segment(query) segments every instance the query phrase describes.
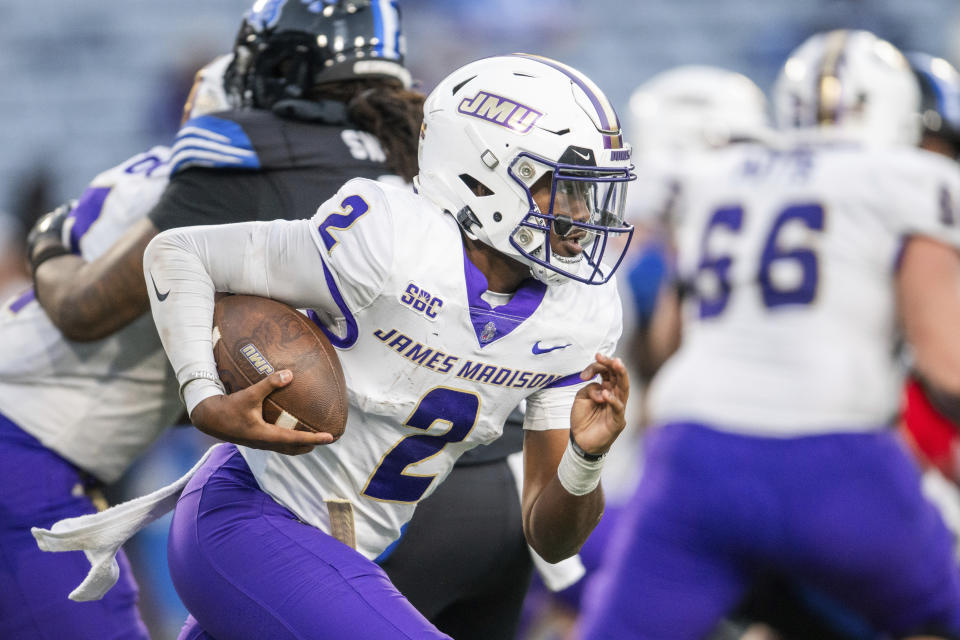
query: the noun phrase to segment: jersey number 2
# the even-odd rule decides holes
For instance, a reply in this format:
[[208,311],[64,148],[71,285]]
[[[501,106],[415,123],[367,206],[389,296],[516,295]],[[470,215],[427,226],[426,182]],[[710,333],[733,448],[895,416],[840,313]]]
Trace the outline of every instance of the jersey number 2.
[[319,226],[318,230],[322,241],[329,254],[338,243],[337,239],[331,231],[333,229],[343,230],[348,229],[363,215],[370,209],[368,205],[360,195],[352,195],[345,198],[341,203],[341,213],[330,213]]
[[[776,217],[767,236],[761,255],[757,276],[764,306],[768,308],[797,304],[810,304],[815,296],[819,274],[817,255],[812,249],[804,247],[782,249],[777,240],[785,226],[792,221],[798,221],[811,230],[822,231],[824,227],[824,210],[820,204],[796,204],[785,208]],[[718,284],[717,290],[709,295],[696,286],[700,318],[709,318],[721,314],[728,304],[732,289],[729,274],[734,259],[728,255],[710,255],[707,249],[710,237],[722,226],[732,232],[740,232],[743,223],[744,211],[742,207],[734,206],[716,210],[708,222],[701,241],[701,259],[698,266],[697,276],[706,271],[712,272]],[[795,286],[787,287],[777,286],[771,275],[775,265],[792,260],[801,270],[801,279]]]
[[438,453],[446,444],[463,441],[475,426],[481,399],[474,393],[443,387],[436,387],[426,393],[403,425],[425,431],[438,421],[447,422],[450,426],[446,432],[434,435],[417,433],[405,436],[386,454],[369,478],[362,494],[380,500],[396,502],[417,502],[429,487],[436,475],[418,475],[405,472],[410,465],[424,461]]

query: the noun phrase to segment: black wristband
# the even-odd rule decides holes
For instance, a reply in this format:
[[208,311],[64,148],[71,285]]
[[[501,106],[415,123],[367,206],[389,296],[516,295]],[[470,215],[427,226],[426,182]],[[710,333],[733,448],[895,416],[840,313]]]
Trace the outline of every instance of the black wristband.
[[[43,215],[35,222],[26,239],[26,251],[29,263],[34,273],[44,261],[67,253],[71,253],[69,240],[64,238],[64,226],[78,202],[72,200]],[[37,250],[38,245],[43,248]]]
[[29,256],[29,260],[33,274],[36,273],[37,268],[44,262],[49,259],[63,255],[71,254],[70,249],[59,244],[53,243],[41,250]]
[[575,440],[572,429],[571,429],[569,433],[570,444],[575,454],[587,461],[592,462],[596,462],[602,460],[607,454],[606,452],[599,454],[591,454],[582,449]]

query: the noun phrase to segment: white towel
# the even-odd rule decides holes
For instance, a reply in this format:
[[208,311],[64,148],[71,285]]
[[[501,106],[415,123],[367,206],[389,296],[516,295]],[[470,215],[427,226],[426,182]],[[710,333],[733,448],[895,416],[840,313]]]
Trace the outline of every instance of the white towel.
[[[116,505],[102,512],[64,519],[57,522],[48,530],[35,527],[31,529],[40,549],[53,552],[83,550],[92,567],[83,582],[68,595],[72,601],[100,600],[114,585],[119,577],[119,568],[115,558],[121,546],[141,529],[174,508],[182,490],[218,445],[212,446],[187,473],[172,483],[147,495]],[[547,563],[530,547],[532,559],[546,586],[553,591],[559,591],[577,582],[584,575],[585,570],[578,554],[555,564]],[[519,498],[523,482],[522,453],[518,452],[508,457],[508,464],[515,478]]]
[[[544,583],[552,591],[560,591],[572,585],[582,578],[585,573],[585,569],[578,554],[557,563],[552,564],[543,559],[533,548],[528,547],[534,564]],[[508,456],[507,461],[511,471],[514,476],[519,495],[522,500],[523,473],[522,452],[516,452]]]
[[68,595],[70,599],[76,601],[100,600],[114,585],[119,578],[119,568],[115,558],[121,546],[138,531],[174,508],[182,490],[219,443],[211,447],[186,474],[174,482],[149,494],[117,505],[98,513],[69,518],[58,521],[48,530],[35,527],[31,529],[40,549],[53,552],[83,550],[92,567],[83,582]]

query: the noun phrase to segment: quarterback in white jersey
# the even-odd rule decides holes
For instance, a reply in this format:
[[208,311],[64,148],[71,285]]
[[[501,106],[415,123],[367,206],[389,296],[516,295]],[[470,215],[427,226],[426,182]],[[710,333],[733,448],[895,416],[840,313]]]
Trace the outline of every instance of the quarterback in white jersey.
[[960,202],[960,171],[952,161],[916,148],[918,89],[901,53],[868,32],[842,31],[815,35],[786,63],[778,88],[778,108],[792,115],[780,122],[795,129],[778,145],[737,144],[697,159],[686,176],[677,224],[679,274],[688,284],[681,347],[655,379],[650,408],[656,423],[645,443],[644,475],[628,508],[584,623],[584,638],[701,638],[737,604],[753,580],[766,571],[821,591],[863,617],[877,632],[897,637],[960,634],[960,573],[953,558],[952,539],[937,511],[922,495],[919,470],[894,429],[903,372],[896,354],[902,335],[917,353],[917,367],[942,389],[959,393],[960,345],[953,330],[960,318],[960,240],[954,203]]
[[[312,310],[338,348],[349,391],[350,410],[346,431],[336,443],[316,448],[309,455],[289,456],[259,449],[239,448],[261,487],[303,521],[329,532],[328,501],[349,500],[355,511],[357,550],[374,560],[399,534],[418,500],[431,493],[463,451],[498,438],[508,415],[521,400],[527,399],[525,429],[569,429],[571,404],[581,384],[580,372],[596,353],[611,353],[620,331],[621,310],[614,287],[548,286],[530,277],[503,305],[487,292],[486,276],[465,256],[456,220],[438,210],[425,209],[421,195],[358,178],[347,183],[309,222],[265,223],[259,228],[217,228],[196,236],[196,250],[212,256],[205,267],[220,289],[272,296]],[[204,245],[233,247],[218,259]],[[154,306],[162,323],[169,312],[165,301]],[[154,268],[159,288],[166,285],[161,270]],[[232,264],[239,254],[252,269]],[[170,343],[173,358],[183,353]],[[289,257],[283,262],[270,259],[281,254]]]
[[[178,589],[204,631],[219,637],[261,637],[277,626],[276,614],[311,637],[347,637],[359,618],[365,621],[365,637],[437,637],[439,633],[406,604],[372,561],[398,536],[417,503],[444,478],[460,453],[498,437],[511,408],[526,399],[524,527],[532,547],[554,562],[575,553],[603,512],[599,476],[603,456],[622,429],[628,383],[623,364],[609,357],[620,334],[621,311],[613,277],[632,230],[622,222],[624,186],[633,176],[616,115],[599,89],[579,72],[549,59],[519,54],[479,60],[449,75],[426,100],[416,194],[360,178],[349,182],[310,219],[172,230],[157,236],[144,255],[144,271],[157,290],[150,295],[153,313],[194,423],[211,434],[244,442],[266,440],[263,449],[229,446],[212,455],[182,493],[171,530],[170,561]],[[257,400],[289,381],[289,372],[277,372],[246,390],[225,396],[216,375],[210,332],[215,290],[267,296],[310,311],[338,348],[349,391],[350,415],[344,436],[331,445],[331,435],[286,431],[262,421]],[[348,503],[356,539],[334,540],[330,504]],[[233,591],[259,602],[237,619],[216,612],[234,610]],[[298,457],[267,449],[274,434],[283,434],[282,450]],[[307,620],[301,612],[323,606],[323,615]]]

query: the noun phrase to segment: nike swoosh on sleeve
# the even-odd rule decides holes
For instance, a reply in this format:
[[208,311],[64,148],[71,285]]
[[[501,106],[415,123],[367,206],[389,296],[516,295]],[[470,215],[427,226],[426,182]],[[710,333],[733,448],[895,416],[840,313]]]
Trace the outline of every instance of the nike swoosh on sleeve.
[[156,296],[158,301],[162,302],[169,296],[170,290],[164,293],[161,293],[158,288],[152,273],[150,273],[150,277],[154,290]]

